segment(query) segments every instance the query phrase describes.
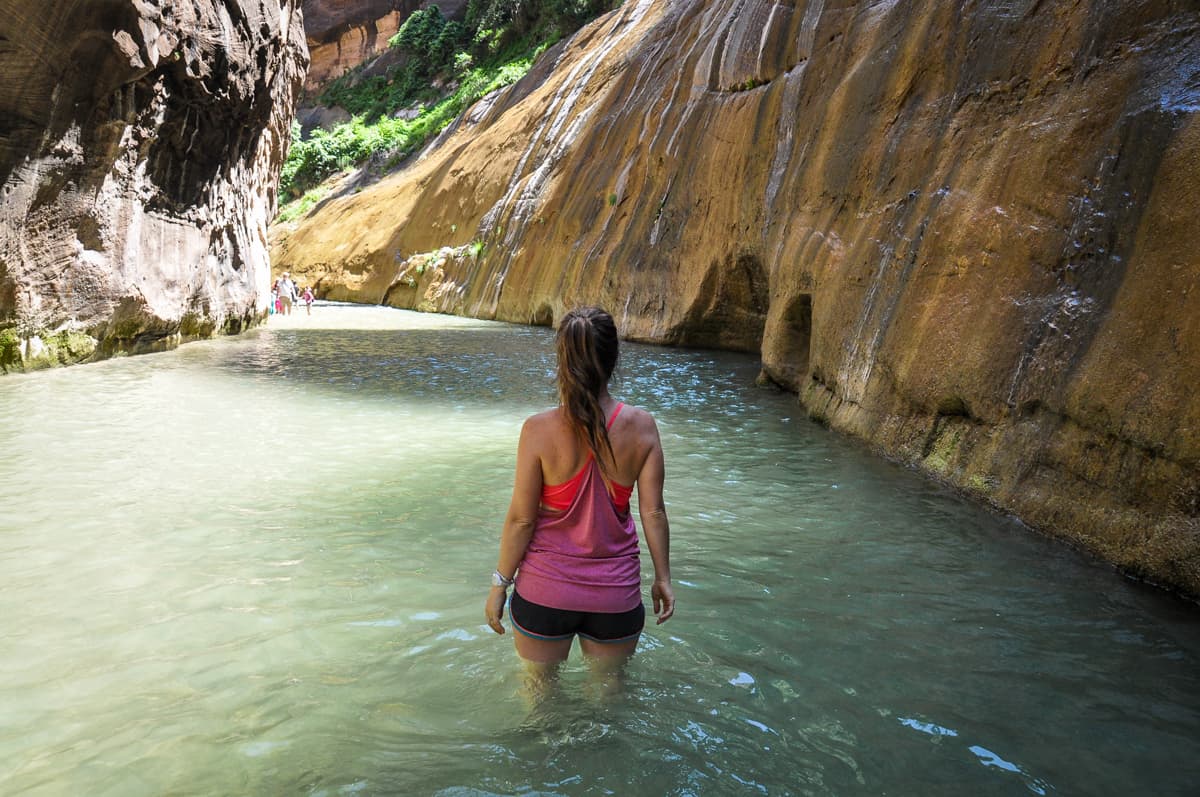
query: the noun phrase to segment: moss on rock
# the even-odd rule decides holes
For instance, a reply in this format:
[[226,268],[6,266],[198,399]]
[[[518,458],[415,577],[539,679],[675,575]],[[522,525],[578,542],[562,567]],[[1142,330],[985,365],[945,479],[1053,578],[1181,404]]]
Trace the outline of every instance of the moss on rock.
[[79,363],[90,359],[96,352],[98,341],[86,333],[67,329],[52,333],[44,332],[22,339],[14,328],[0,331],[0,365],[6,373],[10,371],[32,371]]
[[22,370],[21,341],[15,330],[12,327],[0,330],[0,370],[7,374],[10,370]]
[[84,361],[90,358],[96,351],[98,344],[96,339],[85,333],[73,330],[63,330],[52,336],[46,340],[48,347],[54,351],[60,364],[67,365]]
[[210,338],[216,329],[216,320],[208,316],[193,312],[188,312],[180,319],[179,333],[184,338]]

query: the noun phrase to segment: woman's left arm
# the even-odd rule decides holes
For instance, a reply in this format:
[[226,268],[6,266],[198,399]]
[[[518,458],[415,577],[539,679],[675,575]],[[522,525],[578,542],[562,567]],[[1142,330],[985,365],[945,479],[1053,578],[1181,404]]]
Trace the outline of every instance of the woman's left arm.
[[[502,530],[497,571],[507,579],[513,578],[523,558],[534,529],[543,483],[541,462],[537,449],[537,435],[532,418],[523,425],[518,445],[516,471],[512,497]],[[485,605],[485,614],[489,626],[498,634],[506,633],[501,622],[507,592],[505,588],[492,586]]]

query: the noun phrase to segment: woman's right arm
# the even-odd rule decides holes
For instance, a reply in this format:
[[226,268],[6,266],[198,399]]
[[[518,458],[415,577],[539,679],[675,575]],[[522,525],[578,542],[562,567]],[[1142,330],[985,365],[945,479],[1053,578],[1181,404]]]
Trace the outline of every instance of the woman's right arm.
[[[537,451],[536,433],[530,418],[522,427],[518,445],[516,470],[512,498],[502,529],[499,555],[496,570],[506,578],[514,578],[533,534],[542,487],[541,461]],[[485,616],[490,627],[498,634],[504,634],[504,629],[501,623],[507,592],[505,588],[493,586],[485,605]]]
[[652,418],[648,416],[649,427],[646,433],[651,439],[651,448],[637,478],[639,513],[646,542],[654,568],[654,580],[651,593],[654,612],[658,616],[657,623],[662,624],[674,614],[675,602],[671,581],[669,554],[669,524],[663,497],[663,488],[665,477],[665,463],[658,430]]

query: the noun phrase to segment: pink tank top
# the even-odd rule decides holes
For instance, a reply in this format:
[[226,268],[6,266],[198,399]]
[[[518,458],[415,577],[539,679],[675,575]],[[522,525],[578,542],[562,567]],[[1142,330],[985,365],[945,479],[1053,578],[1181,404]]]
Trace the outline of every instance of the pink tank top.
[[570,481],[578,481],[578,489],[563,512],[539,511],[534,530],[516,578],[516,588],[525,599],[548,607],[572,611],[615,613],[629,611],[641,604],[639,553],[636,526],[628,510],[628,495],[622,509],[618,509],[604,482],[600,469],[594,458],[589,458],[582,471]]

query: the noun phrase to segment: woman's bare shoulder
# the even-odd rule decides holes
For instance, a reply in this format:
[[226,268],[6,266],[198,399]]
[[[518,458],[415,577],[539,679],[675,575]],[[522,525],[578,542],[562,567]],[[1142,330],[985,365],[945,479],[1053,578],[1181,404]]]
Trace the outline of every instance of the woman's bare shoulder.
[[652,433],[657,434],[657,424],[652,414],[643,408],[632,405],[626,404],[622,410],[622,414],[625,418],[626,422],[641,434],[645,434]]
[[524,427],[527,432],[537,434],[543,434],[552,433],[564,424],[564,419],[561,407],[557,407],[529,416],[524,423]]

